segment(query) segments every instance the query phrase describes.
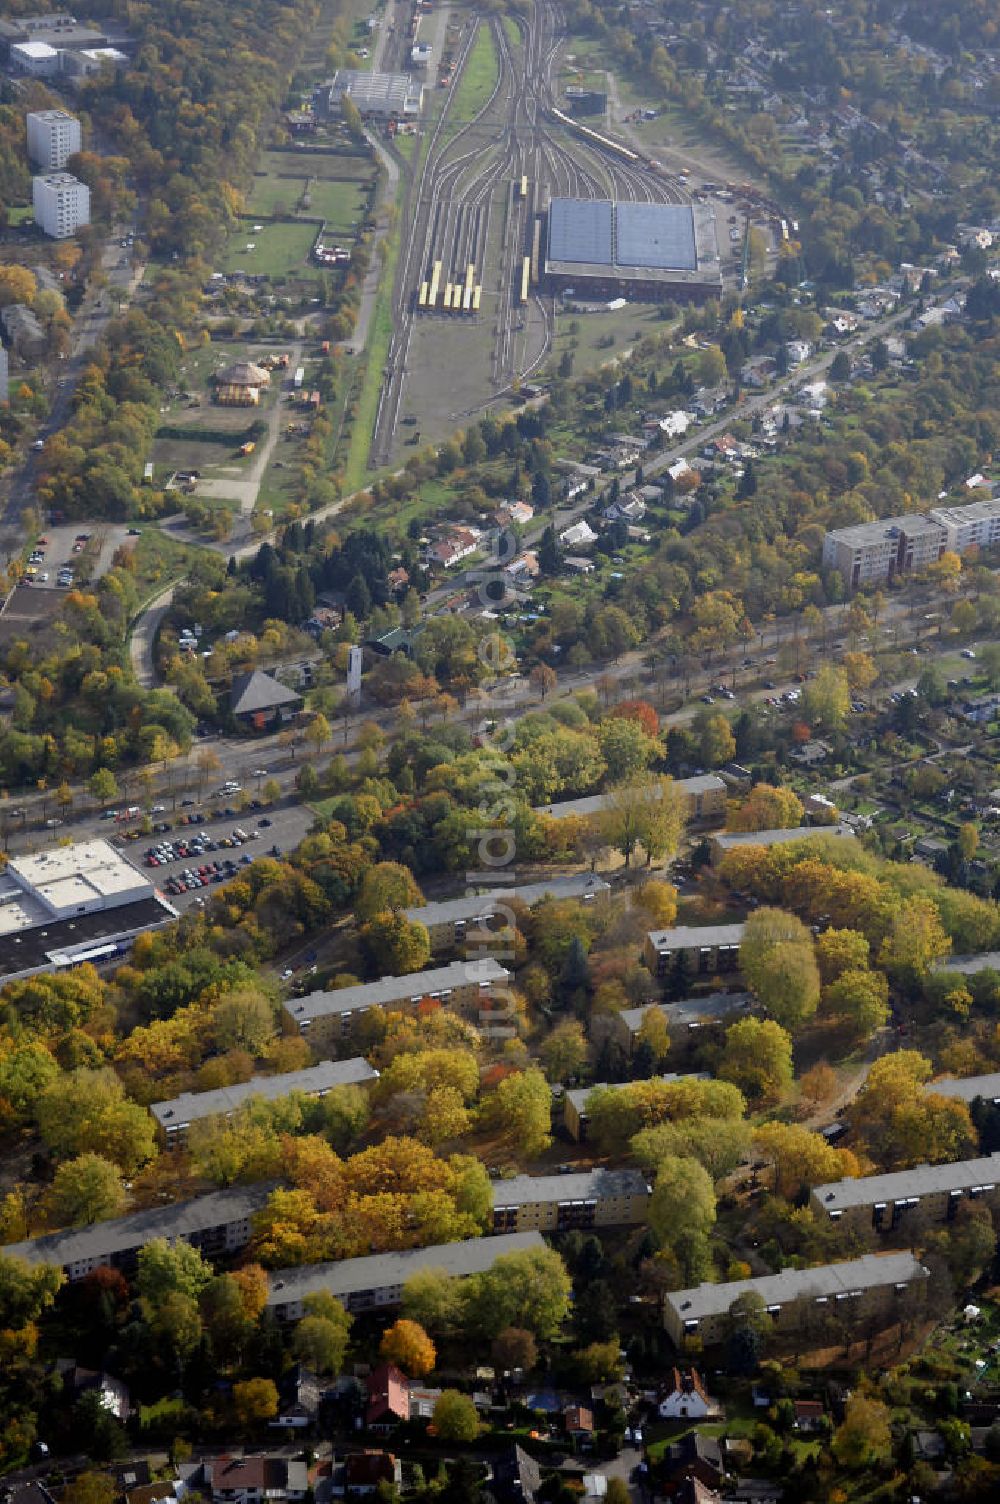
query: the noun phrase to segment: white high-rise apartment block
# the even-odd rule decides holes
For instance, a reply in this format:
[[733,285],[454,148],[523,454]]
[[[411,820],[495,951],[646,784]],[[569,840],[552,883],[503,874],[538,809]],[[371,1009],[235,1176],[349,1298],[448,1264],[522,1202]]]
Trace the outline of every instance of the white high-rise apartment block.
[[62,239],[74,235],[78,229],[90,223],[90,189],[70,174],[63,172],[55,172],[33,178],[33,204],[35,221],[51,238]]
[[82,137],[80,121],[74,115],[62,110],[47,110],[28,113],[26,118],[28,154],[32,164],[46,172],[56,171],[64,168],[69,157],[82,149]]
[[974,548],[983,551],[993,551],[1000,547],[1000,495],[962,506],[934,508],[929,515],[946,530],[948,549],[962,556]]

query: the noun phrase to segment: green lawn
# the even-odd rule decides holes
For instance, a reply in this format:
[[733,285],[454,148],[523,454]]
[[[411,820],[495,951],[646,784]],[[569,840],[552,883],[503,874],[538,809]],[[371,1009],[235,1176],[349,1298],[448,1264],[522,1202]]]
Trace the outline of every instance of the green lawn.
[[497,82],[499,67],[492,33],[486,25],[481,25],[477,38],[459,82],[450,115],[450,124],[464,123],[474,118],[486,104]]
[[326,220],[331,229],[347,234],[364,217],[367,207],[368,189],[371,181],[354,178],[338,181],[323,177],[304,176],[294,178],[269,176],[256,178],[249,202],[248,213],[266,216],[276,214],[280,217],[295,216]]
[[334,231],[346,235],[356,230],[366,215],[368,200],[368,184],[355,182],[337,182],[312,180],[309,189],[309,208],[303,211],[327,221],[327,231]]
[[[260,159],[258,173],[267,177],[279,179],[283,177],[321,179],[335,181],[366,180],[372,178],[374,163],[370,153],[306,152],[301,153],[272,151],[264,153]],[[255,185],[261,180],[259,175],[255,180]]]
[[[300,272],[308,265],[308,258],[316,233],[315,227],[309,224],[285,222],[266,224],[259,230],[254,230],[252,219],[244,219],[229,240],[218,269],[224,272],[244,271],[248,273],[281,276],[294,272]],[[249,243],[256,247],[253,251],[246,250]]]
[[299,203],[306,186],[306,175],[294,176],[256,176],[247,206],[248,213],[266,215],[274,214],[285,215],[297,212]]
[[373,432],[384,368],[392,333],[392,299],[399,249],[399,233],[395,232],[385,239],[386,254],[379,291],[368,335],[363,382],[351,430],[343,484],[344,494],[350,494],[363,484],[368,471],[368,453]]

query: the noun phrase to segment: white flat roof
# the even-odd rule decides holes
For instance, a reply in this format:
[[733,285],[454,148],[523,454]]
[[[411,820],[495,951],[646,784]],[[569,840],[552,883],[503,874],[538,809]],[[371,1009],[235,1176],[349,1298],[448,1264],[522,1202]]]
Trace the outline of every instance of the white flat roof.
[[[13,859],[8,863],[7,880],[23,892],[22,902],[26,909],[36,910],[39,901],[50,912],[41,914],[43,920],[84,903],[92,903],[95,899],[114,900],[126,896],[152,896],[154,886],[106,840],[100,838]],[[3,927],[2,912],[0,907],[0,933]],[[16,901],[12,899],[6,907],[13,907]]]
[[12,45],[11,51],[26,57],[40,60],[58,56],[58,50],[47,43],[38,41],[29,41]]

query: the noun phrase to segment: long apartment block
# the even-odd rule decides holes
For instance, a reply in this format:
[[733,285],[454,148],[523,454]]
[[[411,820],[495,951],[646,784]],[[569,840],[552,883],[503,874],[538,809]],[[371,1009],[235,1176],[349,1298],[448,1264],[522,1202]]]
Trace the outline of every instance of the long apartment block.
[[509,979],[508,970],[490,958],[471,961],[458,961],[446,966],[398,977],[386,977],[377,981],[333,991],[319,991],[285,1003],[285,1013],[298,1032],[318,1049],[348,1038],[359,1017],[375,1006],[398,1011],[416,1007],[425,999],[451,1004],[471,1014],[481,1005],[488,1006],[492,997],[503,990]]
[[787,1268],[775,1274],[717,1284],[705,1283],[696,1287],[669,1293],[665,1298],[664,1321],[667,1332],[679,1348],[687,1338],[697,1337],[708,1346],[727,1338],[732,1305],[742,1295],[753,1294],[763,1299],[772,1327],[778,1335],[793,1334],[809,1326],[814,1317],[833,1316],[852,1323],[872,1318],[891,1320],[906,1309],[908,1303],[922,1298],[928,1273],[911,1250],[863,1257],[808,1269]]
[[534,1231],[545,1232],[640,1224],[646,1220],[650,1189],[645,1177],[640,1171],[597,1168],[586,1172],[537,1176],[522,1175],[493,1183],[493,1232],[500,1233]]
[[280,1321],[298,1320],[304,1313],[304,1301],[309,1295],[324,1292],[334,1295],[351,1314],[399,1306],[405,1284],[413,1275],[426,1270],[436,1270],[458,1279],[491,1270],[497,1259],[508,1254],[539,1251],[546,1246],[539,1232],[532,1231],[499,1237],[481,1238],[313,1265],[297,1266],[275,1272],[269,1276],[268,1306]]
[[982,1201],[991,1208],[1000,1204],[997,1188],[1000,1181],[1000,1152],[988,1156],[937,1165],[919,1165],[910,1169],[860,1178],[850,1178],[817,1186],[811,1192],[810,1203],[814,1210],[857,1230],[874,1229],[878,1234],[887,1235],[906,1228],[907,1221],[919,1207],[921,1219],[939,1223],[952,1222],[962,1201]]
[[174,1098],[152,1104],[150,1110],[160,1129],[163,1141],[168,1148],[183,1147],[192,1124],[215,1118],[230,1118],[247,1102],[256,1098],[271,1102],[296,1094],[314,1099],[323,1097],[338,1087],[352,1085],[369,1085],[378,1079],[378,1073],[361,1056],[341,1061],[323,1061],[311,1067],[272,1076],[259,1076],[242,1083],[197,1093],[184,1093]]
[[188,1242],[210,1259],[242,1251],[251,1241],[253,1215],[263,1208],[274,1187],[273,1182],[256,1185],[230,1188],[174,1205],[152,1208],[123,1217],[14,1244],[3,1248],[4,1256],[20,1258],[32,1264],[44,1264],[62,1268],[69,1282],[81,1279],[104,1264],[131,1276],[135,1271],[140,1250],[151,1240],[164,1237],[169,1243]]

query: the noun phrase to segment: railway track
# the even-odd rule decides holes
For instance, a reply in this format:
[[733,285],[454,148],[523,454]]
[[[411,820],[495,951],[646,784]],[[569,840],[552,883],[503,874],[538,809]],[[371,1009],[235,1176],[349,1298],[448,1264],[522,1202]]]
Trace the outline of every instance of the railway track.
[[[524,259],[533,257],[535,224],[553,197],[629,199],[645,202],[681,202],[685,196],[677,185],[626,146],[570,119],[558,107],[554,78],[564,31],[564,14],[556,0],[537,0],[531,15],[515,18],[521,40],[515,46],[498,18],[474,17],[461,44],[449,96],[435,126],[422,167],[409,195],[411,230],[400,258],[393,298],[393,328],[369,455],[372,469],[390,461],[406,384],[418,289],[438,261],[442,266],[442,284],[462,275],[473,264],[494,329],[489,375],[496,396],[538,368],[551,348],[554,335],[553,303],[534,286],[523,300]],[[496,83],[487,101],[473,119],[451,130],[454,100],[470,55],[483,25],[490,27],[498,63]],[[514,186],[526,177],[529,193],[522,198]],[[538,319],[543,322],[540,350],[538,346]]]

